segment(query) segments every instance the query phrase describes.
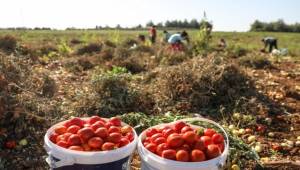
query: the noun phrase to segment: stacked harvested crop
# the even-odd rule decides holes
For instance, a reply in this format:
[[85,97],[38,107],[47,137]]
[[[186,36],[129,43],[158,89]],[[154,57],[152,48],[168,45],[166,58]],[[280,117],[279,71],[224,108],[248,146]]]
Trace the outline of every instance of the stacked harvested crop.
[[245,96],[249,96],[252,92],[251,90],[252,84],[248,77],[240,70],[238,66],[214,56],[210,56],[205,58],[196,57],[176,66],[161,67],[161,68],[155,70],[157,74],[148,88],[151,92],[153,94],[158,107],[168,109],[168,107],[176,108],[180,111],[189,111],[196,112],[203,108],[214,107],[221,105],[229,105],[234,103],[238,99]]
[[[46,88],[50,88],[49,84],[45,81],[44,77],[40,75],[36,75],[31,72],[32,68],[29,60],[24,60],[14,56],[7,56],[0,53],[0,97],[0,154],[2,155],[0,161],[3,166],[8,169],[18,168],[19,169],[25,169],[31,166],[31,164],[45,166],[43,160],[44,151],[42,147],[36,147],[40,145],[39,141],[43,136],[43,132],[48,122],[41,116],[47,112],[43,109],[49,109],[48,98],[44,98],[42,93]],[[50,96],[48,89],[47,92]]]

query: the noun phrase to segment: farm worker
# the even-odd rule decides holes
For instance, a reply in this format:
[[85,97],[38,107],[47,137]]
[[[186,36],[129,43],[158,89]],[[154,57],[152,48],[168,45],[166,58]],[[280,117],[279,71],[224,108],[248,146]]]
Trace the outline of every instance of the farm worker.
[[140,33],[137,37],[137,42],[136,43],[132,43],[134,44],[129,48],[132,50],[136,49],[138,46],[139,45],[145,45],[146,44],[145,40],[146,41],[145,35],[141,34]]
[[138,35],[138,40],[143,44],[144,44],[146,40],[145,35],[141,34]]
[[168,43],[170,44],[172,49],[174,50],[181,51],[183,50],[183,45],[182,41],[185,40],[188,42],[189,42],[189,40],[187,32],[183,31],[182,33],[178,33],[171,35],[169,39],[168,38]]
[[271,53],[273,49],[273,47],[276,49],[278,49],[277,44],[277,39],[272,37],[266,37],[262,39],[263,44],[264,42],[264,47],[262,51],[264,51],[269,45],[269,53]]
[[171,35],[168,31],[164,30],[163,32],[164,36],[163,40],[165,41],[163,42],[168,42],[168,38],[169,39]]
[[150,29],[149,31],[151,43],[154,44],[156,40],[157,32],[156,31],[156,27],[154,24]]
[[223,49],[227,47],[227,44],[224,38],[221,38],[218,44],[218,47]]

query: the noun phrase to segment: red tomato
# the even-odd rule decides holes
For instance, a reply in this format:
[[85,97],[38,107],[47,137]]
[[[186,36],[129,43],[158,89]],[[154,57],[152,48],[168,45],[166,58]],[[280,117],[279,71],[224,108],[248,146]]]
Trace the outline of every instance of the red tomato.
[[105,123],[101,121],[99,121],[95,122],[95,123],[91,125],[91,127],[95,132],[98,128],[105,127]]
[[115,126],[121,126],[121,119],[117,117],[113,117],[109,119],[109,123],[110,122]]
[[204,153],[203,152],[203,151],[196,149],[194,149],[191,153],[191,161],[194,162],[199,162],[207,160],[206,159],[206,157]]
[[170,128],[168,129],[164,129],[162,132],[163,136],[166,138],[170,135],[176,132],[175,131],[175,130]]
[[221,154],[220,147],[219,149],[218,145],[212,144],[210,145],[208,145],[206,150],[206,154],[209,159],[212,159],[217,157]]
[[109,134],[107,138],[107,141],[111,142],[116,144],[120,142],[122,135],[119,133],[114,133],[116,132]]
[[67,143],[70,145],[80,145],[82,143],[81,140],[80,136],[76,134],[73,134],[68,138]]
[[108,133],[112,133],[116,132],[117,133],[121,133],[121,128],[116,126],[112,126],[108,129]]
[[182,136],[185,141],[190,144],[194,143],[196,139],[196,133],[192,131],[188,131],[184,133],[183,136]]
[[151,144],[147,144],[145,147],[145,148],[154,153],[156,152],[157,147],[158,146],[153,143],[149,143]]
[[219,144],[224,142],[224,138],[221,134],[217,133],[212,136],[212,140],[214,144]]
[[217,132],[213,129],[207,128],[209,129],[205,129],[204,131],[204,135],[207,136],[211,137]]
[[63,147],[64,148],[68,148],[69,145],[68,144],[66,141],[60,141],[56,143],[57,145]]
[[81,129],[76,133],[85,141],[86,141],[95,135],[93,129],[89,127],[85,127]]
[[186,144],[183,144],[182,146],[176,149],[177,151],[180,150],[184,150],[188,152],[190,152],[191,148],[190,145]]
[[212,144],[212,140],[211,137],[207,136],[201,136],[200,138],[200,142],[201,141],[204,143],[205,147],[206,147],[211,144]]
[[112,126],[114,126],[114,124],[110,122],[106,122],[108,123],[105,123],[105,127],[108,129]]
[[144,140],[144,142],[148,142],[151,143],[151,139],[150,141],[151,138],[150,137],[146,137]]
[[103,139],[105,139],[108,135],[108,131],[105,127],[101,127],[99,128],[95,131],[95,135],[102,138]]
[[55,132],[56,133],[61,135],[62,134],[66,133],[67,129],[65,126],[59,125],[60,126],[56,126],[54,130]]
[[85,152],[86,151],[91,151],[93,149],[87,144],[85,143],[81,145]]
[[159,133],[152,135],[152,137],[150,139],[151,142],[154,143],[156,142],[154,142],[157,138],[162,137],[164,136],[160,133]]
[[146,142],[148,141],[144,142],[143,143],[144,147],[145,146],[151,143],[152,142]]
[[273,144],[272,147],[272,149],[276,151],[280,151],[282,148],[281,146],[277,144]]
[[185,123],[181,121],[177,121],[174,126],[174,130],[177,132],[180,132],[183,127],[186,126],[186,123]]
[[146,132],[146,136],[149,137],[153,136],[154,134],[158,133],[158,130],[154,128],[150,128],[152,129],[148,129]]
[[77,117],[75,117],[71,119],[66,122],[65,125],[67,127],[74,125],[76,125],[82,127],[83,127],[85,123],[84,120],[81,119]]
[[92,125],[93,124],[98,121],[100,121],[104,123],[105,123],[105,120],[98,116],[93,116],[89,118],[88,123]]
[[195,144],[194,145],[194,149],[196,149],[204,151],[205,149],[205,145],[203,140],[196,140]]
[[128,145],[130,143],[129,139],[128,139],[124,137],[122,137],[119,144],[119,147],[122,147]]
[[103,143],[104,143],[102,139],[103,138],[97,137],[93,137],[88,140],[88,145],[92,148],[101,148]]
[[76,125],[72,125],[67,128],[67,132],[74,134],[75,134],[79,131],[77,130],[80,130],[80,127]]
[[183,145],[184,141],[181,135],[177,134],[172,134],[167,138],[167,142],[168,146],[175,148],[177,148]]
[[163,137],[159,137],[155,139],[154,142],[157,146],[158,145],[162,143],[165,143],[166,141],[167,140]]
[[105,142],[102,146],[102,150],[104,151],[113,150],[115,148],[115,144],[110,142]]
[[99,151],[103,151],[100,149],[91,149],[91,151],[98,152]]
[[162,157],[168,159],[175,160],[176,158],[176,151],[172,149],[166,149],[168,150],[164,150],[162,153]]
[[217,144],[221,152],[222,154],[223,152],[225,148],[225,147],[224,143],[219,143],[221,144]]
[[57,135],[56,142],[57,143],[60,141],[67,141],[66,136],[64,135],[59,135],[58,137]]
[[51,142],[56,143],[56,140],[59,135],[56,133],[54,132],[50,134],[49,138]]
[[188,162],[189,160],[189,153],[185,150],[180,150],[178,151],[177,151],[176,155],[176,159],[177,161]]
[[73,133],[70,133],[66,132],[68,133],[63,134],[65,138],[66,142],[68,139],[72,134]]
[[125,138],[126,137],[131,141],[135,140],[134,139],[134,133],[132,132],[128,132],[130,133],[125,134]]
[[67,149],[78,151],[84,151],[84,149],[80,146],[71,146]]
[[5,147],[9,149],[14,149],[16,146],[16,142],[14,141],[8,141],[5,143]]
[[162,153],[165,149],[166,150],[169,149],[168,145],[166,143],[162,143],[158,145],[156,151],[156,152],[160,157]]
[[121,133],[124,134],[131,132],[132,132],[132,127],[131,127],[127,125],[125,127],[124,125],[121,129]]
[[186,126],[181,129],[181,133],[184,133],[190,131],[194,131],[190,126]]
[[91,127],[91,125],[86,123],[86,125],[85,123],[83,127]]
[[265,131],[266,127],[263,125],[257,125],[257,131],[261,133],[263,133]]
[[165,127],[158,127],[157,130],[159,133],[163,133],[161,132],[163,131]]

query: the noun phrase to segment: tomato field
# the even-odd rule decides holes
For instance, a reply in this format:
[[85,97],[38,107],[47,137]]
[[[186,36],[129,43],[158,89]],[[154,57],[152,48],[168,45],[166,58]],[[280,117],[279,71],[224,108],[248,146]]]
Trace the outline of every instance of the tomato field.
[[[44,148],[44,136],[48,128],[57,123],[75,117],[89,117],[97,115],[101,117],[117,117],[134,128],[139,133],[152,126],[192,117],[202,117],[213,120],[221,124],[229,135],[230,151],[226,169],[300,169],[300,33],[261,33],[213,32],[208,41],[201,42],[199,30],[187,30],[190,36],[191,42],[183,51],[171,51],[167,44],[159,40],[154,44],[147,43],[140,45],[137,39],[138,34],[147,34],[147,31],[94,31],[90,30],[72,31],[10,31],[0,30],[0,169],[30,169],[39,170],[50,169],[46,162],[47,153]],[[180,152],[175,153],[174,149],[165,150],[161,153],[162,157],[180,160],[189,160],[188,155],[194,155],[190,159],[196,161],[205,156],[212,158],[220,154],[217,145],[222,144],[223,136],[206,129],[202,140],[207,142],[206,136],[212,137],[213,143],[208,152],[204,153],[196,149],[191,153],[181,148]],[[277,37],[279,48],[288,48],[288,54],[284,56],[260,52],[262,45],[260,39],[267,35]],[[99,136],[106,135],[106,131],[117,132],[122,131],[119,125],[114,128],[108,128],[98,132],[98,136],[90,139],[85,144],[92,146],[103,142]],[[163,148],[160,144],[166,142],[172,143],[176,138],[174,134],[170,137],[150,139],[145,147],[151,149],[153,143]],[[57,135],[87,130],[74,126],[56,128]],[[130,165],[133,170],[140,169],[140,158],[136,152]],[[190,141],[194,134],[188,127],[183,131],[180,127],[185,141]],[[220,38],[225,38],[229,45],[224,49],[219,49],[216,44]],[[107,143],[102,150],[109,150],[114,148]],[[114,135],[111,140],[120,142],[120,136]],[[72,136],[70,143],[76,143],[76,137]],[[161,30],[158,30],[158,39],[162,38]],[[128,144],[129,140],[125,139],[121,142]],[[60,146],[66,146],[65,142],[60,142]],[[205,43],[205,47],[198,45]],[[84,148],[72,148],[76,150]]]

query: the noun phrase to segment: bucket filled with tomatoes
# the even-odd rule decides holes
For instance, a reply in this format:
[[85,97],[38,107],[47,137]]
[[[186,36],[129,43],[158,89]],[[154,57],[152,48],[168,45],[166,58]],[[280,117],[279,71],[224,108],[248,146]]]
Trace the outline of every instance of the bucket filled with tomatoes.
[[224,129],[220,125],[213,121],[202,118],[193,118],[181,120],[167,124],[163,124],[151,127],[142,132],[139,137],[138,146],[138,151],[142,161],[141,165],[143,170],[162,170],[160,169],[169,170],[210,170],[219,169],[224,166],[227,158],[229,148],[228,137]]
[[128,125],[124,123],[117,117],[113,117],[108,119],[96,116],[85,118],[81,118],[75,117],[69,120],[56,124],[49,129],[48,130],[44,138],[45,144],[45,148],[49,156],[46,160],[50,166],[51,169],[64,170],[100,169],[103,170],[114,170],[127,169],[129,166],[129,160],[136,147],[138,137],[134,129]]

